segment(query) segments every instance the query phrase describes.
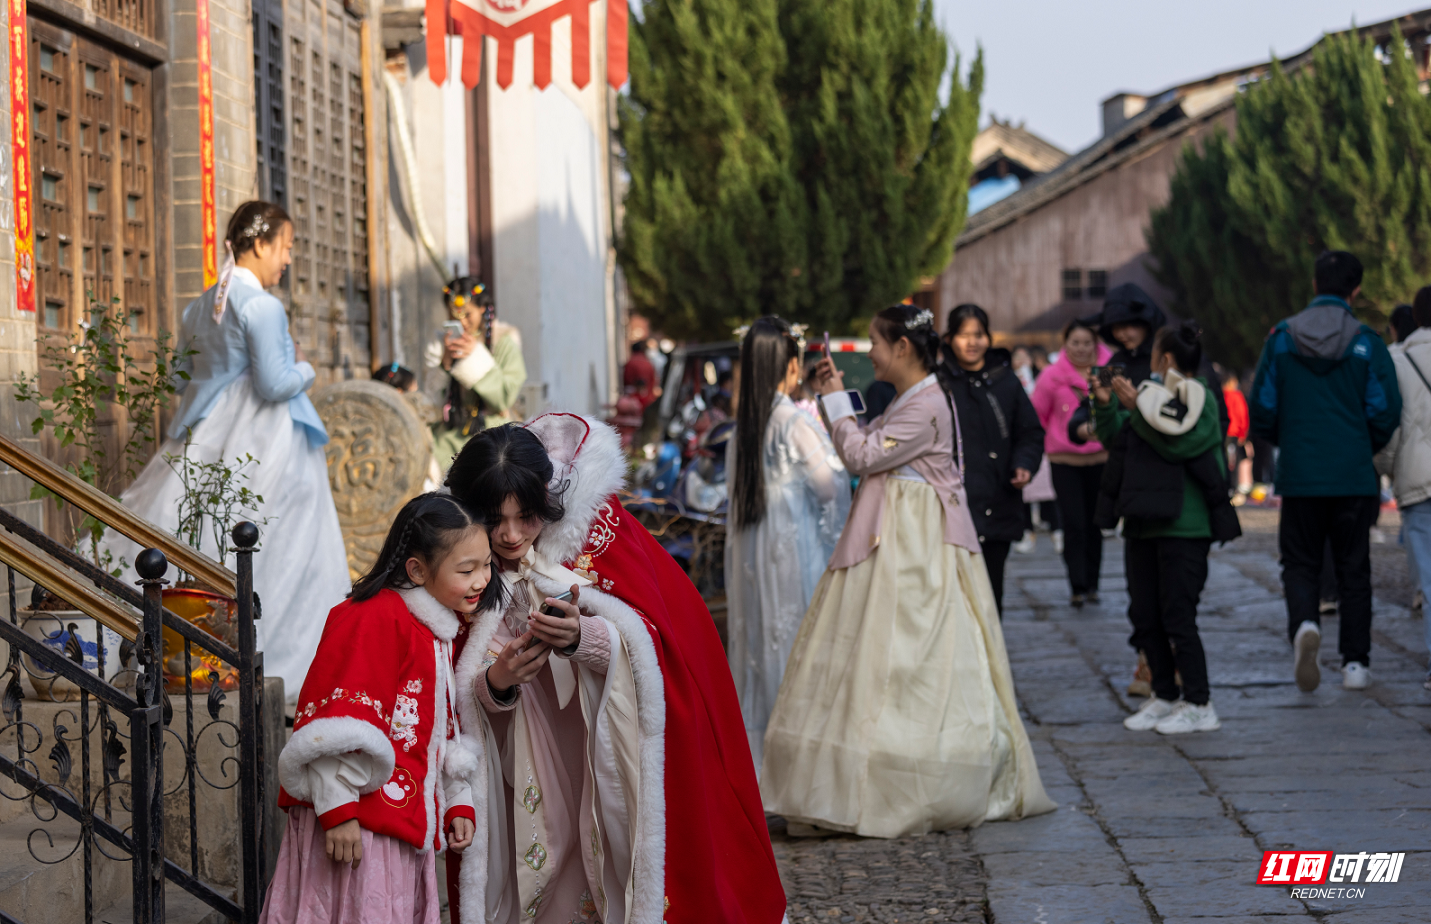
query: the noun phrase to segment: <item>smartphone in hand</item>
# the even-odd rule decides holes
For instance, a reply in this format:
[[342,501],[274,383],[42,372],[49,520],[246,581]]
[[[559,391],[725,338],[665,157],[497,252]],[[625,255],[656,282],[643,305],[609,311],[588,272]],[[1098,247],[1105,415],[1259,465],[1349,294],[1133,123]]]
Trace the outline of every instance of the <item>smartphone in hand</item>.
[[[541,614],[557,618],[563,618],[565,614],[548,604],[544,603],[538,610]],[[564,602],[570,602],[572,598],[572,594],[569,590],[560,594],[550,596],[549,599]]]

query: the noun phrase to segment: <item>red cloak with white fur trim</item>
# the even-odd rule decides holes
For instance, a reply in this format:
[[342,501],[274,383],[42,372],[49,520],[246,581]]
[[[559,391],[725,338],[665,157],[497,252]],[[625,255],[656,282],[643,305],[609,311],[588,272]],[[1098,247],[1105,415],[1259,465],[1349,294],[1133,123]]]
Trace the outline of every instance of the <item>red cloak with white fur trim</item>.
[[441,774],[466,777],[476,769],[475,756],[456,745],[460,731],[449,710],[449,645],[461,626],[456,616],[419,587],[399,592],[387,588],[365,601],[345,600],[331,610],[314,660],[300,692],[293,734],[278,758],[281,809],[313,804],[306,766],[317,758],[361,751],[372,763],[371,779],[359,792],[359,800],[328,811],[318,818],[325,830],[355,817],[364,829],[403,840],[419,849],[446,848],[445,829],[454,817],[475,817],[472,808],[446,806]]
[[[728,663],[707,607],[687,576],[643,526],[624,510],[614,494],[622,487],[627,464],[616,431],[601,422],[568,414],[547,414],[527,425],[543,442],[556,467],[554,486],[563,486],[564,519],[545,528],[536,545],[546,557],[563,563],[594,583],[581,591],[580,608],[611,623],[628,651],[635,682],[640,740],[640,809],[635,823],[634,892],[626,917],[627,924],[781,924],[786,903],[772,851],[755,773]],[[459,887],[462,924],[478,924],[486,904],[486,884],[481,874],[491,845],[480,836],[463,856]],[[458,699],[464,730],[481,728],[473,688],[491,631],[474,634],[464,647],[457,668]],[[482,787],[473,785],[480,830],[487,812]]]

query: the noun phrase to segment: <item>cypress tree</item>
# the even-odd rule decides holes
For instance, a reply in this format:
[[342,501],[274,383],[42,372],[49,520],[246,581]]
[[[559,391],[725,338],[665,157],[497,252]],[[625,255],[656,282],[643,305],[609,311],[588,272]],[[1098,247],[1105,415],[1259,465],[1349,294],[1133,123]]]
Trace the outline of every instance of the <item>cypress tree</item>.
[[913,291],[921,276],[938,273],[949,263],[954,239],[966,220],[970,146],[976,132],[983,71],[981,54],[972,62],[966,84],[959,80],[960,59],[955,59],[948,100],[940,102],[939,91],[949,60],[948,40],[935,24],[931,0],[781,0],[780,21],[790,60],[779,81],[794,137],[795,170],[810,218],[807,228],[811,321],[857,333],[871,314]]
[[1431,281],[1431,103],[1419,92],[1417,72],[1398,35],[1385,53],[1364,37],[1349,35],[1327,38],[1315,51],[1310,65],[1291,75],[1275,63],[1269,75],[1238,98],[1236,138],[1214,137],[1201,152],[1185,150],[1166,208],[1154,212],[1147,239],[1162,281],[1174,290],[1176,313],[1197,317],[1226,362],[1244,367],[1254,361],[1265,333],[1277,320],[1303,307],[1310,298],[1313,261],[1323,249],[1342,249],[1356,254],[1367,268],[1357,312],[1378,324],[1397,302],[1409,301],[1417,288]]
[[777,93],[776,79],[785,62],[785,47],[777,28],[776,0],[647,0],[641,19],[630,24],[631,92],[620,108],[620,128],[629,180],[619,256],[635,307],[676,337],[721,337],[729,335],[732,317],[753,317],[768,313],[792,314],[803,299],[797,269],[804,264],[803,206],[790,169],[791,132]]
[[770,312],[844,331],[916,288],[920,276],[943,270],[966,216],[969,151],[977,126],[983,60],[975,58],[966,84],[955,73],[947,102],[938,95],[949,60],[947,40],[934,24],[932,0],[645,0],[641,21],[631,25],[631,97],[621,107],[621,133],[630,180],[619,256],[635,308],[673,336],[721,337],[742,322]]
[[1233,146],[1225,131],[1218,129],[1206,142],[1201,152],[1189,143],[1171,180],[1169,205],[1153,212],[1148,233],[1149,251],[1157,258],[1155,277],[1174,293],[1173,313],[1197,319],[1201,325],[1208,355],[1233,368],[1248,368],[1255,364],[1270,325],[1289,311],[1287,291],[1299,281],[1287,273],[1271,273],[1272,255],[1256,240],[1249,237],[1233,219],[1235,207],[1227,186]]

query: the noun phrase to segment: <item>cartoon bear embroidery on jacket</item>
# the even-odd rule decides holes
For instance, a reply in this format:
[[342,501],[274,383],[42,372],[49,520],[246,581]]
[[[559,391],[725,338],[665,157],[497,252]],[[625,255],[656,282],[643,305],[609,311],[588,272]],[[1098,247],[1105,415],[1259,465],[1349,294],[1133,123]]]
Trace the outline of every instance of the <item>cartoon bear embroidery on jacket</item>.
[[402,694],[397,694],[396,703],[391,719],[390,735],[393,740],[403,742],[403,751],[408,752],[417,742],[417,726],[419,722],[418,703],[416,699]]

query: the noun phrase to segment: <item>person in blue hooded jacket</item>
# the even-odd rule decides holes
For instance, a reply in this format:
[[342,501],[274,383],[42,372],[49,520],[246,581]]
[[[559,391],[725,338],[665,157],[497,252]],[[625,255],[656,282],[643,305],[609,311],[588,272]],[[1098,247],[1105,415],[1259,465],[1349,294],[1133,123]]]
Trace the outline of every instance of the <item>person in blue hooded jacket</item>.
[[1389,442],[1400,422],[1401,400],[1393,361],[1379,333],[1356,319],[1351,306],[1359,293],[1364,268],[1354,254],[1328,250],[1315,259],[1314,298],[1307,308],[1274,326],[1264,345],[1250,397],[1251,431],[1279,446],[1275,484],[1282,501],[1279,536],[1289,633],[1294,649],[1294,676],[1300,689],[1310,692],[1320,684],[1318,654],[1320,645],[1319,584],[1325,544],[1330,538],[1340,601],[1339,650],[1343,660],[1343,686],[1363,690],[1370,682],[1369,663],[1372,609],[1370,530],[1379,512],[1379,483],[1372,456]]
[[[252,520],[262,527],[260,551],[254,558],[254,588],[263,600],[263,619],[256,623],[259,648],[265,652],[265,675],[283,677],[288,699],[296,699],[331,608],[343,599],[351,586],[346,553],[329,482],[325,449],[329,437],[307,392],[316,379],[313,367],[302,360],[290,334],[284,305],[265,290],[278,284],[290,262],[295,229],[287,213],[277,205],[253,200],[238,206],[228,226],[225,243],[228,254],[217,283],[184,308],[177,345],[193,352],[181,363],[174,384],[182,397],[163,446],[120,498],[124,505],[167,531],[178,533],[187,495],[180,473],[186,458],[191,465],[221,462],[242,474],[238,482],[262,498],[255,508],[237,511],[235,518]],[[221,545],[232,523],[200,531],[199,550],[220,561],[227,557]],[[140,548],[113,532],[104,544],[117,564],[121,557],[132,566]]]

